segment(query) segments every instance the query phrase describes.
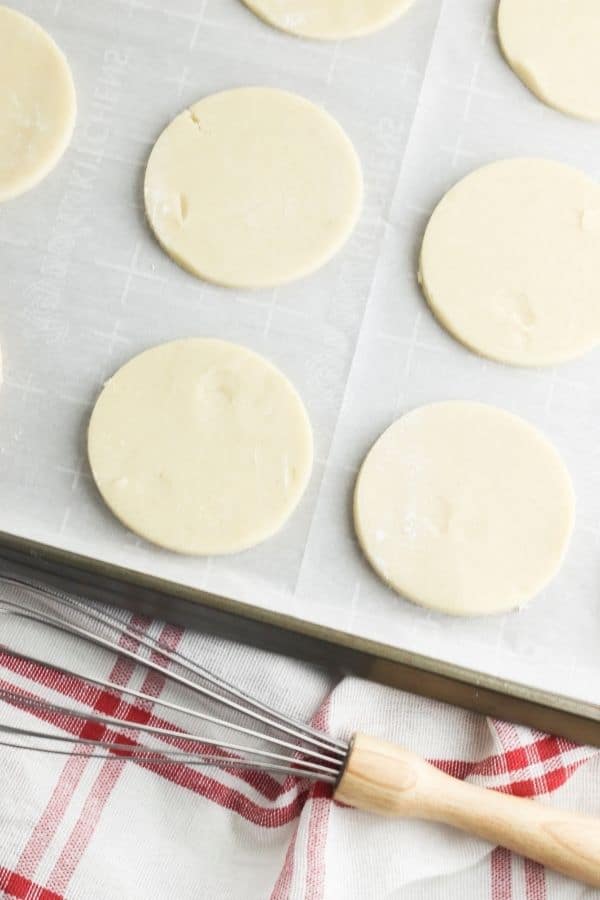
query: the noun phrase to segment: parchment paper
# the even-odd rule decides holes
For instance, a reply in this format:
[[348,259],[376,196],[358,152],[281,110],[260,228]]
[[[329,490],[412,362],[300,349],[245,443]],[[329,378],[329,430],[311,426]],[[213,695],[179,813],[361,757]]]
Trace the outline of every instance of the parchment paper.
[[[428,216],[446,189],[475,166],[511,155],[543,155],[577,165],[593,176],[600,176],[600,127],[578,122],[546,108],[517,80],[501,57],[495,32],[496,0],[418,0],[403,18],[380,34],[343,44],[306,42],[279,33],[256,19],[238,0],[12,0],[12,4],[47,27],[70,58],[78,90],[79,114],[73,145],[58,169],[39,188],[0,207],[0,332],[6,381],[0,394],[0,529],[450,661],[580,699],[598,702],[600,687],[600,412],[597,396],[600,353],[549,371],[520,370],[481,360],[451,339],[432,319],[416,286],[416,255]],[[163,552],[130,535],[102,505],[91,480],[85,453],[86,421],[104,381],[131,356],[163,340],[205,334],[243,343],[270,358],[288,374],[302,394],[314,425],[317,457],[311,486],[299,511],[281,535],[248,553],[220,559],[189,559]],[[557,580],[523,612],[485,620],[455,620],[421,610],[388,591],[363,560],[353,536],[349,506],[357,468],[372,442],[400,413],[426,402],[451,398],[474,399],[507,407],[540,427],[558,447],[573,475],[578,499],[577,527],[569,556]],[[295,90],[326,107],[348,131],[363,161],[367,193],[362,220],[349,244],[326,268],[306,280],[275,291],[239,292],[209,286],[184,273],[161,252],[145,225],[142,207],[143,168],[154,140],[176,112],[210,92],[246,84],[268,84]]]

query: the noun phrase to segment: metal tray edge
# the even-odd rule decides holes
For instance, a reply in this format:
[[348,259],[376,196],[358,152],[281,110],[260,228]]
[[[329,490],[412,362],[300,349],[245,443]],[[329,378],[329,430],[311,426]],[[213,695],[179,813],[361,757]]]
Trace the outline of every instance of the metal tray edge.
[[600,747],[600,706],[571,699],[379,643],[286,615],[258,608],[229,597],[219,596],[8,533],[0,532],[0,568],[43,581],[91,600],[102,601],[271,651],[295,657],[343,674],[350,674],[490,716],[525,725],[578,742]]

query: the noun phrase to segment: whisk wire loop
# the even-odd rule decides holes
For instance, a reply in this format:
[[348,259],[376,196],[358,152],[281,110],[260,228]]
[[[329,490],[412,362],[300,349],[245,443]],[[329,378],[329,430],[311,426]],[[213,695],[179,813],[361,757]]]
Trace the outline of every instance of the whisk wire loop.
[[[251,721],[251,727],[173,700],[149,695],[144,691],[110,681],[14,648],[0,646],[0,651],[21,662],[39,666],[118,697],[131,699],[125,718],[39,698],[9,687],[0,688],[0,700],[12,707],[36,714],[53,723],[83,723],[71,734],[60,734],[0,722],[0,744],[65,755],[74,754],[96,758],[120,760],[132,759],[148,764],[183,763],[194,766],[219,766],[237,770],[245,768],[315,779],[335,784],[347,759],[348,745],[277,711],[205,669],[181,652],[170,648],[140,628],[124,624],[107,609],[91,608],[84,602],[58,591],[13,577],[0,577],[0,581],[37,599],[42,609],[18,600],[3,598],[0,602],[0,614],[50,629],[124,658],[165,679],[168,683]],[[140,721],[134,710],[148,709],[155,708],[261,743],[262,747],[253,747],[234,740],[212,737],[162,720]],[[163,742],[168,745],[158,750],[139,743],[139,736]],[[98,728],[98,737],[89,738],[89,727]]]

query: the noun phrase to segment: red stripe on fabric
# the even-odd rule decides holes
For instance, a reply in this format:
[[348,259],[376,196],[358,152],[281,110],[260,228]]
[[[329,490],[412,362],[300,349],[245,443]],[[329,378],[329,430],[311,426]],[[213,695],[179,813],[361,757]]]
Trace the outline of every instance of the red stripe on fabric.
[[322,900],[325,893],[326,866],[325,857],[327,834],[331,805],[332,790],[330,786],[322,783],[316,783],[312,791],[311,800],[311,814],[309,824],[309,837],[307,851],[307,880],[305,894],[305,900]]
[[29,879],[13,871],[0,867],[0,888],[5,896],[17,898],[20,900],[26,900],[26,898],[35,897],[35,900],[64,900],[63,896],[53,892],[35,883]]
[[542,761],[557,755],[563,752],[567,749],[572,749],[575,745],[551,736],[549,736],[535,742],[536,752]]
[[547,792],[551,792],[562,786],[578,769],[588,761],[587,757],[574,763],[564,766],[546,774],[544,777],[544,791],[540,791],[540,779],[526,779],[514,782],[500,789],[503,792],[507,792],[517,796],[530,797],[539,796],[540,793]]
[[[16,868],[19,874],[29,877],[33,875],[52,841],[66,813],[72,797],[86,770],[88,761],[82,757],[71,757],[65,764],[45,809],[39,819],[20,855]],[[6,661],[3,653],[0,659],[2,665],[54,690],[60,685],[61,693],[67,689],[83,702],[89,702],[94,710],[104,703],[112,702],[114,695],[91,687],[78,679],[60,674],[46,667],[9,657]],[[120,685],[124,685],[128,682],[135,667],[133,662],[122,658],[116,660],[108,679]],[[138,616],[132,616],[127,626],[140,631],[149,629],[150,621]],[[134,647],[139,646],[128,636],[124,636],[120,641],[121,646]]]
[[555,775],[555,784],[564,783],[565,778],[564,769],[555,767],[553,772],[548,772],[548,767],[543,765],[552,757],[561,759],[560,749],[556,738],[548,737],[541,740],[536,741],[524,747],[527,760],[527,765],[540,767],[542,772],[531,776],[532,788],[536,795],[546,793],[551,789],[548,775]]
[[533,739],[524,744],[522,736],[516,727],[509,723],[494,722],[494,726],[501,738],[508,767],[512,770],[519,769],[518,761],[524,756],[525,766],[550,759],[560,758],[564,754],[578,748],[578,745],[561,737],[551,736],[535,730],[530,732]]
[[[308,795],[308,791],[301,792],[286,806],[274,810],[268,807],[262,807],[250,800],[243,794],[199,773],[190,767],[180,764],[168,762],[160,763],[143,762],[136,760],[134,764],[153,772],[174,784],[218,803],[224,798],[228,808],[246,818],[251,822],[262,827],[275,828],[287,824],[298,815]],[[273,780],[279,789],[277,795],[272,799],[276,800],[290,791],[293,786],[300,783],[297,778],[289,777],[281,784]],[[118,739],[122,744],[129,739],[115,731],[105,733],[106,740]],[[52,716],[39,710],[29,710],[31,714],[46,721],[53,721]],[[5,682],[0,682],[0,686],[21,692],[25,696],[36,696]],[[62,729],[71,733],[76,732],[75,728],[69,728],[69,721],[65,720],[59,724]],[[216,799],[210,794],[220,787],[227,793]],[[132,746],[140,746],[134,741],[130,741]],[[235,777],[240,777],[236,771]]]
[[[47,881],[48,886],[58,893],[65,893],[80,861],[89,845],[104,809],[122,774],[124,763],[115,763],[111,761],[103,764],[86,800],[79,816]],[[166,680],[165,676],[150,670],[143,681],[141,691],[151,697],[158,697],[163,690]],[[167,624],[162,630],[158,640],[160,645],[166,650],[174,651],[183,637],[183,630]],[[146,724],[151,716],[151,706],[149,702],[140,701],[140,705],[131,711],[135,716],[134,720],[139,724]],[[111,716],[119,704],[112,703],[116,698],[111,694],[103,694],[99,704],[107,708],[102,710]],[[152,661],[164,663],[166,658],[153,651],[150,656]],[[98,738],[103,737],[106,729],[102,728]]]
[[[577,768],[591,758],[592,754],[576,762],[565,765],[562,760],[563,755],[577,746],[561,739],[546,736],[525,747],[475,761],[465,761],[431,760],[435,766],[455,777],[461,779],[476,776],[484,778],[489,777],[505,776],[506,784],[495,787],[498,791],[511,793],[520,796],[536,796],[553,791],[564,784]],[[514,772],[541,765],[545,767],[542,775],[513,781]]]
[[[562,738],[547,735],[536,731],[537,739],[523,746],[525,757],[525,770],[533,766],[542,768],[541,774],[511,782],[499,789],[519,796],[532,797],[551,792],[562,786],[575,771],[592,757],[592,753],[576,762],[565,764],[564,754],[577,748],[577,745]],[[505,751],[509,761],[515,751],[515,746],[521,739],[521,735],[515,726],[509,723],[494,723],[503,743],[511,747]]]
[[288,845],[283,866],[269,900],[289,900],[293,871],[295,850],[298,833],[297,827]]
[[[60,676],[51,686],[51,690],[94,708],[100,701],[103,692],[95,688],[89,690],[85,682],[70,677]],[[236,769],[232,774],[249,785],[268,800],[275,801],[281,794],[281,784],[268,774],[257,771]],[[23,665],[23,661],[0,654],[0,665],[9,670],[21,675],[25,675],[40,684],[47,680],[47,667],[30,664]],[[178,727],[163,718],[153,715],[146,723],[155,727],[178,731]],[[189,741],[179,740],[172,736],[160,735],[160,740],[178,749],[190,749]],[[137,707],[122,700],[120,709],[124,711],[123,718],[133,717]],[[44,720],[65,727],[56,719],[48,717]],[[236,757],[222,750],[222,756]],[[195,749],[207,748],[199,742]],[[33,714],[41,718],[39,713],[29,710]],[[72,729],[66,728],[70,733],[74,733]]]
[[491,866],[490,877],[491,875],[490,892],[491,900],[512,900],[512,864],[511,855],[509,851],[503,848],[497,848],[492,852],[490,864]]
[[432,760],[433,764],[456,777],[464,778],[470,775],[495,775],[522,770],[534,763],[543,762],[553,758],[560,758],[564,753],[576,748],[577,745],[553,737],[545,736],[529,745],[490,756],[478,761]]
[[557,789],[565,783],[573,770],[573,767],[563,767],[563,768],[550,771],[546,773],[544,778],[546,790],[547,792],[551,792]]
[[[325,851],[327,844],[327,833],[333,790],[329,785],[318,783],[313,786],[311,793],[311,805],[310,818],[308,824],[308,841],[306,870],[307,874],[306,883],[305,900],[322,900],[325,894],[325,878],[326,874]],[[313,720],[314,727],[326,732],[329,722],[329,713],[331,702],[331,696],[329,696],[316,715]]]
[[288,824],[298,817],[308,797],[308,790],[301,790],[288,805],[280,807],[266,807],[260,806],[236,789],[228,787],[215,779],[193,769],[179,765],[163,766],[147,763],[135,763],[142,767],[160,775],[168,781],[194,793],[220,806],[241,816],[251,823],[264,828],[279,828]]
[[106,804],[120,777],[123,764],[113,763],[107,771],[102,770],[91,789],[81,811],[80,815],[67,840],[47,880],[48,887],[57,893],[64,894],[67,890],[70,882],[92,838]]
[[[258,770],[245,770],[231,767],[228,772],[237,779],[247,784],[267,800],[274,801],[278,799],[285,790],[282,791],[282,784],[269,774]],[[239,759],[240,757],[234,753],[215,747],[204,744],[199,740],[191,744],[189,739],[160,734],[156,736],[160,741],[176,749],[188,750],[192,749],[198,752],[208,752],[221,756],[227,759]],[[154,727],[167,728],[174,730],[179,730],[167,721],[159,717],[152,716],[147,723]],[[298,780],[291,776],[283,784],[283,788],[287,789]]]
[[28,679],[41,686],[47,687],[55,691],[92,707],[96,703],[101,693],[99,688],[80,679],[50,670],[49,668],[40,664],[30,662],[0,651],[0,667]]
[[[269,900],[289,900],[292,888],[294,863],[298,833],[298,827],[289,845],[283,866]],[[312,726],[326,732],[331,694],[326,699],[311,721]],[[320,823],[318,819],[313,820],[312,811],[308,829],[309,834],[308,841],[310,846],[311,840],[311,834]],[[324,864],[320,866],[319,853],[318,848],[314,858],[324,880]],[[324,822],[325,831],[319,828],[316,832],[316,843],[323,834],[323,844],[325,840],[325,836],[327,821]],[[331,789],[325,788],[325,792],[328,796],[327,805],[327,818],[331,802]],[[312,788],[307,798],[312,796],[314,804],[317,785]],[[309,882],[311,881],[310,870],[311,860],[308,861],[309,873]],[[305,893],[305,900],[310,896]],[[321,885],[317,885],[318,890]]]
[[[304,896],[306,900],[322,900],[325,892],[326,866],[326,844],[333,789],[324,783],[316,783],[313,787],[311,793],[311,809],[308,827],[307,858],[306,870],[307,874],[306,885]],[[313,726],[326,732],[328,725],[331,697],[328,697],[313,720]]]
[[526,900],[547,900],[547,887],[544,867],[532,860],[524,859],[524,866],[526,897]]

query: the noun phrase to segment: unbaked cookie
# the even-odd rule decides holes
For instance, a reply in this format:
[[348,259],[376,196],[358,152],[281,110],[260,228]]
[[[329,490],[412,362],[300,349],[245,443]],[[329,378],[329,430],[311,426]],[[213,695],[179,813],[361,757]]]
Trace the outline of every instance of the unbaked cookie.
[[76,115],[76,96],[70,69],[65,57],[49,35],[31,19],[14,10],[0,5],[0,202],[19,195],[33,187],[51,171],[60,159],[71,139]]
[[145,205],[150,224],[159,242],[175,261],[197,276],[225,286],[247,288],[275,286],[307,275],[328,261],[346,241],[359,215],[362,197],[362,177],[360,164],[350,140],[332,116],[302,97],[278,89],[253,87],[232,90],[209,96],[178,116],[163,132],[150,155],[145,178]]
[[303,403],[286,377],[268,361],[243,347],[213,339],[191,339],[162,344],[132,359],[107,383],[94,408],[89,427],[88,446],[92,474],[105,501],[117,517],[134,532],[163,547],[185,554],[229,554],[254,546],[279,530],[297,505],[309,480],[313,454],[312,431]]
[[520,607],[537,594],[559,569],[573,528],[574,498],[570,477],[556,450],[534,427],[508,412],[478,403],[446,402],[418,408],[395,422],[374,445],[360,471],[355,491],[354,514],[359,542],[376,572],[397,591],[420,605],[453,615],[477,615],[497,613]]
[[499,7],[498,24],[501,46],[510,66],[532,92],[549,105],[565,113],[588,120],[600,121],[600,3],[596,0],[502,0]]
[[421,249],[419,280],[429,304],[440,322],[457,338],[477,353],[496,360],[523,366],[550,365],[579,356],[595,346],[600,339],[600,185],[575,168],[545,159],[511,159],[481,167],[454,186],[439,203],[427,226]]
[[364,35],[382,28],[400,16],[411,4],[414,0],[321,0],[317,3],[312,0],[242,0],[248,7],[268,23],[284,31],[304,37],[328,40],[340,40]]

